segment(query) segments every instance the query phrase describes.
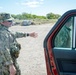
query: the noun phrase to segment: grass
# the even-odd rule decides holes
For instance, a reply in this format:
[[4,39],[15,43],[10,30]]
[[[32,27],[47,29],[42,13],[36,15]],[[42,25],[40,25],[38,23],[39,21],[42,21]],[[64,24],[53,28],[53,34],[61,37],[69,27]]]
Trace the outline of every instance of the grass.
[[56,19],[35,19],[30,21],[34,22],[36,25],[46,24],[50,23],[54,23],[58,20]]

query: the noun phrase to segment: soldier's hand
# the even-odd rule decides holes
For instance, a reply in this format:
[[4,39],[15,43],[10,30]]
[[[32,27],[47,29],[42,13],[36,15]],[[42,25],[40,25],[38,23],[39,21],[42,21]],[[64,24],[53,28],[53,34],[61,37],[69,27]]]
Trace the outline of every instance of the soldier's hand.
[[29,36],[36,38],[38,35],[37,33],[33,32],[34,33],[29,33]]
[[15,75],[16,74],[16,70],[13,64],[9,66],[10,75]]

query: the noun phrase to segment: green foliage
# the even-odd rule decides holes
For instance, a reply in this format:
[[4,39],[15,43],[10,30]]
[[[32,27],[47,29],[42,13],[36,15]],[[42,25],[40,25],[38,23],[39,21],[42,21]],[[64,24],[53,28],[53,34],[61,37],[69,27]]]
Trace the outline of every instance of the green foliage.
[[57,19],[61,16],[59,14],[49,13],[45,16],[49,19]]
[[30,14],[23,12],[25,13],[14,15],[13,13],[12,16],[15,20],[16,19],[22,20],[27,19],[57,19],[61,16],[59,14],[49,13],[45,16],[40,16],[32,14]]

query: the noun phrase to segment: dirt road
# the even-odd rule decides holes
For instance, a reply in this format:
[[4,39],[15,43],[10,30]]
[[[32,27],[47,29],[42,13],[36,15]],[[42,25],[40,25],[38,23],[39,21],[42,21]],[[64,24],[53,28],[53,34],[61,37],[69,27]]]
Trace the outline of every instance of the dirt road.
[[22,47],[19,58],[18,57],[18,62],[20,66],[22,75],[47,75],[46,71],[46,67],[44,53],[43,45],[43,41],[47,33],[48,33],[52,26],[48,24],[46,25],[39,25],[33,26],[35,25],[31,26],[15,26],[11,27],[11,30],[15,31],[24,32],[37,32],[38,33],[38,37],[36,38],[29,37],[23,38],[21,38],[17,39],[19,43],[20,43]]

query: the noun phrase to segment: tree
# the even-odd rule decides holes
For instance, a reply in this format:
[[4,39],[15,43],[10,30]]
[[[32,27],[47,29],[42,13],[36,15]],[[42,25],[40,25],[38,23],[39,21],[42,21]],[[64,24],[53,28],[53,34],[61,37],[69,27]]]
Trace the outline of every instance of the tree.
[[49,13],[45,16],[49,19],[57,19],[61,16],[59,14]]

